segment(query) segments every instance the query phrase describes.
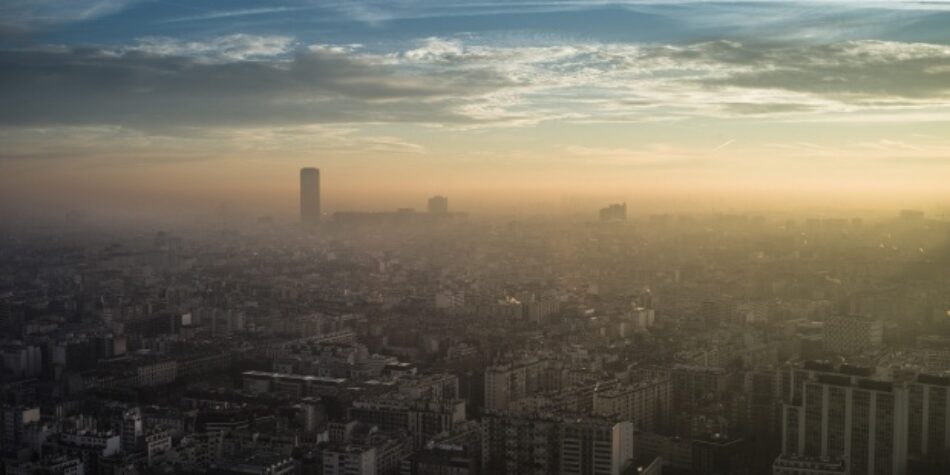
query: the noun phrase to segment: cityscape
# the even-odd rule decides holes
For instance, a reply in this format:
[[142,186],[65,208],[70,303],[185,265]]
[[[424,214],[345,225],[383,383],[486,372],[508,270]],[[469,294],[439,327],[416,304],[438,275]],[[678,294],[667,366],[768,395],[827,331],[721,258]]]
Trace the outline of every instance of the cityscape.
[[116,475],[944,475],[950,473],[950,15],[950,1],[471,1],[453,0],[254,1],[14,0],[0,11],[0,475]]

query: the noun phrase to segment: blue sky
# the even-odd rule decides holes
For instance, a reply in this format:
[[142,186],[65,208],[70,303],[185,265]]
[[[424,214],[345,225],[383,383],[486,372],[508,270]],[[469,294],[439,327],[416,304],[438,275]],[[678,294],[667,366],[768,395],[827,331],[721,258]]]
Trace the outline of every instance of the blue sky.
[[[950,1],[548,1],[312,1],[8,0],[0,5],[0,167],[25,197],[52,165],[104,181],[91,170],[149,168],[199,171],[227,161],[233,182],[318,161],[350,178],[353,187],[375,172],[382,182],[398,167],[423,186],[447,182],[463,188],[474,174],[515,188],[518,174],[544,169],[543,181],[558,189],[578,175],[601,183],[619,197],[625,188],[660,184],[713,184],[725,188],[772,182],[790,189],[852,187],[883,189],[942,189],[950,168]],[[270,176],[275,202],[292,193],[275,185],[283,176]]]
[[422,37],[469,34],[493,38],[497,41],[536,41],[549,36],[598,41],[685,42],[715,39],[837,41],[847,39],[879,39],[946,43],[950,37],[947,26],[950,15],[950,1],[814,1],[810,2],[744,1],[721,2],[717,1],[477,1],[247,1],[78,0],[69,2],[45,0],[10,0],[0,8],[4,30],[20,34],[6,34],[5,43],[108,44],[128,42],[144,36],[172,36],[193,40],[238,33],[290,35],[303,42],[328,43],[362,43],[374,48],[384,48]]

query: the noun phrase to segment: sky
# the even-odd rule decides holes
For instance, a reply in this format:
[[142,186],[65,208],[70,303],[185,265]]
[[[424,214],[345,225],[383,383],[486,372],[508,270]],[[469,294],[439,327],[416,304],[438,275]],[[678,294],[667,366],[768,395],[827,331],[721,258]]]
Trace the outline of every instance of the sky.
[[863,206],[936,206],[950,200],[950,1],[727,1],[631,0],[627,1],[243,0],[5,0],[0,7],[0,211],[22,215],[76,209],[94,212],[189,211],[227,205],[280,215],[296,213],[298,168],[321,167],[326,211],[423,207],[427,195],[446,194],[453,208],[473,210],[550,209],[555,204],[629,200],[635,207],[696,206],[735,208],[792,203]]

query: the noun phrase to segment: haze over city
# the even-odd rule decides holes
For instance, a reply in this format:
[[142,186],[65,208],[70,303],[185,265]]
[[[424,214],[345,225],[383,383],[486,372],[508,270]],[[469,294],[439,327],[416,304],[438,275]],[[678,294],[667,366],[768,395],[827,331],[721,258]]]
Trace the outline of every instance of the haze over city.
[[0,475],[947,475],[950,462],[950,0],[481,0],[4,0],[0,2]]

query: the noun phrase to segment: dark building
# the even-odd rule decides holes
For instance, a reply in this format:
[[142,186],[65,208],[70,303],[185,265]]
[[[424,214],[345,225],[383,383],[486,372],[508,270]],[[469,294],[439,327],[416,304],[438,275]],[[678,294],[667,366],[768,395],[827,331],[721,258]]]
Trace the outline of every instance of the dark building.
[[625,221],[627,217],[627,207],[626,203],[621,203],[617,204],[612,204],[599,210],[599,218],[601,222],[618,221]]
[[321,214],[320,189],[320,169],[307,167],[300,170],[300,201],[301,223],[305,225],[314,225],[319,223]]
[[443,196],[437,195],[429,198],[427,208],[429,213],[443,214],[448,212],[448,199]]

